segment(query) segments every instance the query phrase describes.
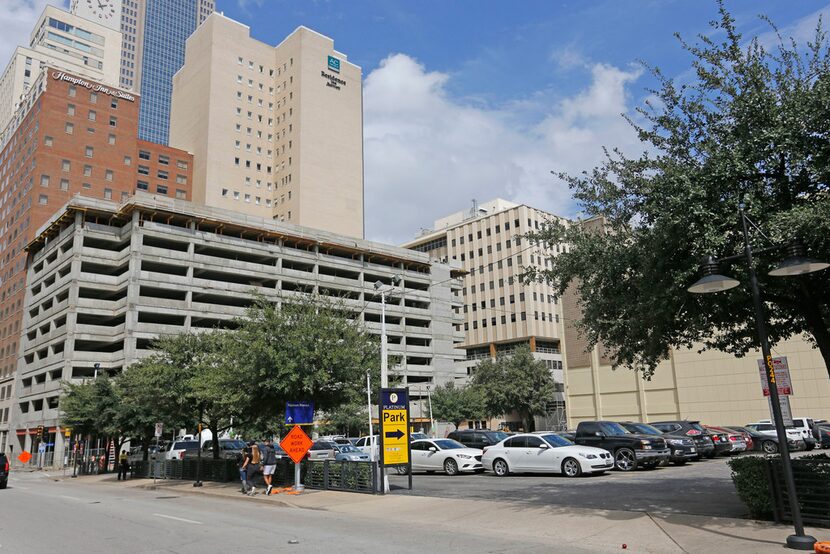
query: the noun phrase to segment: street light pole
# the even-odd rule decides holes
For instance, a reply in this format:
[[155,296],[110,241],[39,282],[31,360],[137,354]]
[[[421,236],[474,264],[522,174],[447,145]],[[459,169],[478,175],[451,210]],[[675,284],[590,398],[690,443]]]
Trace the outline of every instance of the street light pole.
[[386,290],[380,289],[382,311],[381,318],[381,388],[388,388],[388,343],[386,331]]
[[769,343],[765,316],[756,273],[754,267],[751,245],[749,239],[747,218],[742,205],[740,211],[744,243],[745,255],[748,267],[753,299],[757,331],[765,367],[765,371],[770,394],[772,413],[777,434],[784,478],[792,516],[795,534],[787,536],[787,546],[792,549],[805,550],[812,550],[816,541],[814,537],[805,534],[802,517],[796,491],[785,425],[783,420]]

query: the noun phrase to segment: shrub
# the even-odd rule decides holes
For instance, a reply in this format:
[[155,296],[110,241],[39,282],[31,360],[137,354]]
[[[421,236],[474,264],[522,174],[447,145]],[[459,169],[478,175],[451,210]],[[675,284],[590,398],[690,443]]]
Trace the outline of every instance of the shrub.
[[728,463],[732,471],[731,476],[739,496],[749,509],[750,517],[760,519],[773,519],[773,498],[767,465],[772,457],[756,456],[748,456],[730,460]]

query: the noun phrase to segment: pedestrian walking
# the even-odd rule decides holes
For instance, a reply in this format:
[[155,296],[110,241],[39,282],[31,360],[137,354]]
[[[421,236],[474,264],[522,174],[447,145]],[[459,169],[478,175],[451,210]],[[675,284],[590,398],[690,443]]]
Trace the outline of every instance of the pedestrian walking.
[[250,465],[251,457],[251,451],[249,446],[244,446],[241,452],[241,456],[239,460],[239,466],[241,485],[241,492],[246,494],[250,491],[250,486],[248,480],[248,466]]
[[127,481],[127,476],[129,468],[128,457],[127,450],[122,450],[119,456],[118,463],[118,480],[122,480],[123,475],[123,480]]
[[253,485],[253,481],[256,475],[261,469],[262,458],[260,450],[256,442],[252,441],[249,444],[251,453],[250,460],[247,467],[247,479],[250,486],[249,495],[253,496],[257,494],[255,486]]
[[272,477],[275,471],[277,461],[276,452],[270,439],[266,439],[265,442],[262,454],[263,472],[263,476],[266,486],[265,495],[270,495],[273,487],[272,481]]

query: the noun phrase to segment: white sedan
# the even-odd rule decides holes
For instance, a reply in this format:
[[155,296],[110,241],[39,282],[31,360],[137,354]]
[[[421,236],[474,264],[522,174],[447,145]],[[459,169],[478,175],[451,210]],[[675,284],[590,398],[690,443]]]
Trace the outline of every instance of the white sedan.
[[576,477],[584,473],[601,473],[612,469],[614,465],[613,457],[608,451],[599,448],[575,445],[570,441],[556,434],[520,434],[509,437],[495,445],[485,449],[482,460],[485,469],[493,472],[498,476],[505,476],[512,472],[561,473],[569,477]]
[[411,459],[413,471],[443,471],[448,475],[455,475],[461,472],[482,471],[483,467],[481,461],[483,452],[479,449],[468,448],[453,439],[422,439],[411,442]]

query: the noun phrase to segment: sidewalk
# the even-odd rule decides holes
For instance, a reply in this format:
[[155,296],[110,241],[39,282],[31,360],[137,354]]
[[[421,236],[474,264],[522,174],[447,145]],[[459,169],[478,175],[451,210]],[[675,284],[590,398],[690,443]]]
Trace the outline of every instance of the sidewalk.
[[[605,552],[623,550],[656,554],[718,552],[781,552],[786,536],[792,533],[792,527],[749,520],[686,515],[669,515],[641,512],[576,509],[554,506],[536,508],[489,500],[451,499],[388,494],[383,496],[327,491],[308,490],[298,495],[281,494],[249,497],[239,494],[238,484],[205,482],[202,488],[193,488],[192,482],[158,481],[155,489],[184,494],[199,494],[246,502],[269,503],[278,508],[322,510],[379,520],[406,521],[425,530],[436,529],[453,530],[461,527],[485,536],[500,536],[532,537],[559,550],[565,550],[570,546]],[[141,488],[153,488],[153,482],[147,479],[118,482],[113,474],[82,478],[112,485]],[[830,540],[830,529],[807,529],[809,533],[821,540]]]

